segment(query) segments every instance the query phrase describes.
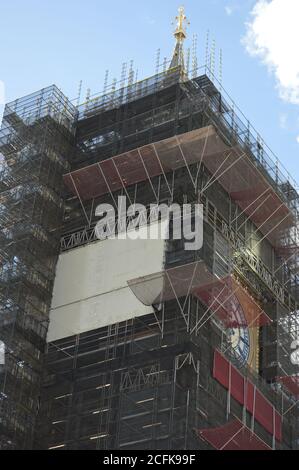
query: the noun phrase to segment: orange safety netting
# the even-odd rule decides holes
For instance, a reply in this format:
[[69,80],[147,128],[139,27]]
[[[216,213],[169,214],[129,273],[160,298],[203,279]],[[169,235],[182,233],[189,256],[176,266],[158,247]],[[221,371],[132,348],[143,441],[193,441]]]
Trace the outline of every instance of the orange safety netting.
[[128,281],[128,284],[135,296],[145,305],[151,305],[181,297],[193,292],[198,286],[212,281],[214,277],[209,271],[203,261],[199,261],[192,263],[172,268],[153,274]]
[[215,428],[195,430],[198,437],[207,442],[213,447],[218,450],[272,450],[271,448],[246,426],[240,421],[237,419]]
[[145,305],[152,305],[191,294],[200,300],[222,321],[226,328],[262,326],[272,322],[266,314],[240,284],[238,284],[230,275],[222,279],[217,279],[207,268],[203,261],[198,261],[193,263],[172,268],[153,274],[128,281],[128,284],[135,296]]
[[241,149],[232,149],[227,158],[225,160],[223,155],[215,154],[213,158],[204,157],[203,161],[205,165],[211,173],[217,176],[218,181],[243,210],[246,215],[252,220],[265,236],[267,236],[274,245],[279,246],[282,232],[294,225],[294,219],[292,213],[279,197],[261,172],[253,162],[246,156],[240,159]]
[[64,175],[64,180],[66,185],[72,193],[84,200],[95,198],[107,193],[116,191],[155,176],[165,175],[169,172],[190,164],[202,162],[212,175],[211,181],[217,180],[251,219],[266,237],[276,246],[280,246],[282,233],[294,225],[294,219],[291,212],[278,196],[268,180],[264,177],[262,165],[257,166],[239,146],[229,147],[218,134],[214,126],[208,126],[130,151]]
[[263,310],[243,287],[230,275],[224,278],[215,280],[211,283],[197,288],[194,293],[201,301],[211,309],[224,324],[226,328],[247,327],[259,327],[271,323],[270,319]]
[[131,185],[168,172],[199,161],[203,152],[208,155],[212,155],[216,152],[223,152],[227,147],[221,140],[217,139],[217,134],[212,126],[208,126],[179,136],[172,137],[168,139],[141,147],[75,171],[65,175],[64,180],[66,185],[74,194],[78,193],[83,201],[100,196],[109,192],[112,192]]

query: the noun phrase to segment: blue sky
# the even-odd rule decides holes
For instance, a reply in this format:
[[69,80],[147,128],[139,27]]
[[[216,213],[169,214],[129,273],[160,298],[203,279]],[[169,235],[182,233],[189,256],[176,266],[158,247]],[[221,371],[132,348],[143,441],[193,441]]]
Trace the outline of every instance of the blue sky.
[[[0,79],[5,85],[5,100],[9,101],[54,83],[58,85],[69,98],[77,97],[79,81],[83,79],[83,97],[89,87],[93,93],[102,91],[106,69],[110,70],[110,83],[114,77],[120,78],[122,63],[134,60],[134,67],[138,69],[139,78],[154,74],[157,48],[161,48],[161,57],[170,56],[174,45],[172,21],[181,2],[174,0],[114,0],[110,2],[99,0],[0,0]],[[206,31],[210,29],[210,36],[223,51],[223,86],[250,120],[295,178],[299,181],[298,149],[299,123],[298,108],[299,99],[282,98],[278,80],[285,75],[278,60],[271,53],[271,43],[266,44],[270,52],[265,58],[263,42],[268,40],[257,35],[255,47],[261,47],[257,54],[247,52],[243,39],[248,29],[246,23],[253,22],[252,10],[258,4],[280,4],[287,1],[299,4],[299,0],[185,0],[183,4],[190,22],[187,46],[192,46],[192,34],[197,32],[199,63],[203,64],[205,55]],[[276,20],[270,9],[268,14],[263,17],[265,21]],[[264,63],[270,57],[268,63],[272,69],[272,74]],[[295,16],[299,12],[296,8],[293,15],[298,23],[299,18]],[[292,54],[289,48],[284,54]],[[251,28],[256,31],[255,22]],[[280,10],[275,10],[278,18]],[[298,61],[297,54],[293,59]]]

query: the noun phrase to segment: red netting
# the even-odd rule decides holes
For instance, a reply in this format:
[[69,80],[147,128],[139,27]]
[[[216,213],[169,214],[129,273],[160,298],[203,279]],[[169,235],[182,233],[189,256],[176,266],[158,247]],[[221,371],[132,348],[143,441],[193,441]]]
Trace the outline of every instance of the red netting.
[[246,426],[240,421],[237,419],[224,425],[214,428],[196,430],[198,437],[209,443],[213,447],[218,450],[271,450],[271,448]]
[[202,162],[211,173],[251,219],[268,239],[276,246],[280,245],[283,232],[295,224],[291,213],[287,207],[280,199],[256,165],[243,153],[241,148],[227,146],[217,133],[213,126],[208,126],[175,137],[139,148],[75,171],[64,176],[64,181],[70,191],[84,200],[98,197],[111,191],[115,191],[133,184],[196,162]]
[[226,147],[220,140],[216,139],[216,134],[212,126],[200,129],[179,136],[168,139],[136,149],[75,171],[64,176],[65,185],[75,194],[79,194],[82,200],[86,200],[100,196],[109,192],[117,190],[145,180],[149,177],[153,177],[198,161],[204,149],[206,153],[210,155],[217,151],[224,151]]
[[249,327],[263,326],[272,322],[266,314],[243,287],[230,275],[224,278],[215,280],[211,283],[195,289],[194,293],[203,303],[207,305],[224,324],[226,328]]
[[297,399],[299,398],[299,376],[297,375],[295,376],[286,376],[280,377],[276,380],[282,383],[293,396]]
[[188,264],[169,269],[164,271],[128,281],[129,286],[135,295],[143,304],[148,305],[158,304],[161,302],[191,294],[200,299],[223,323],[226,328],[249,327],[263,326],[271,322],[268,316],[240,284],[238,284],[230,275],[222,279],[218,279],[210,273],[203,261]]
[[197,286],[210,282],[214,277],[208,270],[204,262],[202,261],[192,263],[176,267],[153,274],[128,281],[128,284],[134,294],[143,304],[148,305],[158,304],[161,302],[181,297],[193,292]]
[[279,245],[281,237],[283,231],[294,225],[294,219],[289,209],[281,200],[275,192],[272,187],[262,174],[249,158],[243,153],[241,149],[236,148],[231,150],[226,158],[221,154],[215,154],[212,159],[205,155],[203,161],[205,165],[213,175],[216,175],[219,182],[230,195],[238,204],[256,225],[260,229],[262,233],[268,237],[274,245]]

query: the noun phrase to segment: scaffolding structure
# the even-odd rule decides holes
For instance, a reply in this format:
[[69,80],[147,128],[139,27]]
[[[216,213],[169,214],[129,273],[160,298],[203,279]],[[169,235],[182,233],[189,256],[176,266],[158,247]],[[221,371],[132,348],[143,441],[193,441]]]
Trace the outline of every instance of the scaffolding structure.
[[36,417],[40,404],[40,387],[48,320],[56,262],[59,252],[59,238],[63,218],[62,175],[69,167],[68,161],[77,111],[54,85],[38,92],[6,105],[0,135],[0,241],[0,338],[5,348],[5,363],[0,372],[0,449],[24,449],[32,447]]
[[[258,412],[251,410],[235,398],[234,389],[225,388],[211,376],[215,354],[221,351],[230,361],[234,361],[229,344],[215,323],[198,325],[204,313],[199,302],[188,297],[184,318],[175,300],[164,304],[162,310],[155,313],[58,341],[49,345],[47,362],[48,374],[44,386],[47,398],[44,402],[42,420],[43,426],[38,443],[38,447],[54,449],[121,449],[125,450],[140,449],[208,449],[208,445],[198,438],[198,430],[219,426],[237,419],[250,429],[250,439],[258,439],[270,448],[289,449],[296,436],[296,416],[287,412],[290,400],[281,392],[275,392],[257,375],[244,367],[239,375],[258,392],[260,401],[269,408],[270,414],[262,423]],[[275,415],[275,431],[271,412]]]
[[[93,99],[74,107],[54,85],[6,106],[0,136],[2,162],[0,180],[0,297],[0,338],[6,346],[5,366],[0,371],[0,448],[30,448],[34,439],[36,448],[67,449],[298,449],[298,369],[290,360],[293,340],[298,338],[298,209],[299,197],[296,184],[269,152],[263,141],[219,87],[210,72],[189,80],[179,66]],[[141,203],[150,209],[152,203],[203,203],[204,243],[199,251],[185,251],[183,240],[169,240],[166,245],[164,269],[145,278],[127,279],[128,285],[142,304],[152,307],[153,313],[48,343],[44,354],[56,263],[59,252],[97,242],[95,209],[98,204],[108,202],[116,206],[118,195],[125,196],[128,204]],[[257,351],[251,362],[234,347],[232,335],[254,330]]]
[[[177,202],[202,203],[204,211],[204,246],[196,252],[185,252],[182,241],[170,240],[167,246],[164,270],[145,278],[128,279],[128,284],[141,303],[154,307],[152,314],[48,343],[47,368],[41,417],[40,447],[68,449],[225,449],[292,449],[298,447],[298,367],[291,363],[292,342],[298,335],[298,209],[299,197],[296,184],[269,152],[259,136],[217,85],[211,73],[190,80],[170,79],[171,71],[148,80],[155,88],[151,90],[133,85],[140,94],[120,93],[122,99],[115,102],[114,97],[97,99],[80,111],[76,137],[77,151],[70,171],[65,173],[64,181],[69,193],[66,205],[64,234],[61,239],[61,251],[96,242],[94,209],[99,203],[108,202],[116,206],[117,195],[125,196],[128,204],[141,203],[145,205]],[[234,348],[231,339],[232,330],[258,330],[258,351],[255,366],[248,364]],[[215,363],[223,361],[228,374],[221,378]]]

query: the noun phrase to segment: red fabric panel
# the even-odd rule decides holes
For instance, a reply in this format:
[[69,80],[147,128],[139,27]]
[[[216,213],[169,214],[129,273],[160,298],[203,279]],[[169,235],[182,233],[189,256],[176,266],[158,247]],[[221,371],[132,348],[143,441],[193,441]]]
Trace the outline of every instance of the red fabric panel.
[[239,403],[243,405],[244,403],[244,392],[245,380],[243,376],[232,366],[231,369],[231,394]]
[[[213,377],[217,380],[227,389],[231,389],[231,394],[239,403],[244,404],[244,393],[245,379],[238,371],[234,366],[230,365],[229,361],[218,351],[216,349],[214,357],[214,364]],[[229,382],[229,376],[230,378],[230,385]]]
[[282,441],[282,418],[280,414],[276,411],[275,412],[275,435],[276,439],[280,442]]
[[273,407],[258,390],[256,390],[255,409],[255,419],[271,434],[273,434],[274,429],[273,428]]
[[299,399],[299,376],[283,376],[285,377],[280,377],[276,379],[281,382],[287,388],[289,392],[293,394],[295,398]]
[[[215,350],[214,359],[213,377],[221,383],[227,390],[230,389],[231,395],[233,398],[241,404],[244,404],[244,386],[245,388],[246,394],[245,398],[246,408],[251,414],[255,416],[256,421],[260,423],[270,434],[274,434],[274,417],[275,419],[275,438],[280,442],[282,438],[282,420],[280,414],[275,410],[273,414],[273,406],[258,389],[256,389],[252,383],[244,378],[236,368],[229,363],[229,362],[219,351]],[[231,373],[230,382],[229,384],[229,377]]]
[[255,402],[254,399],[254,386],[251,382],[247,381],[247,403],[246,407],[249,412],[253,415],[254,414],[256,421],[260,423],[270,434],[274,434],[274,418],[275,420],[275,436],[276,440],[281,441],[282,439],[282,419],[280,415],[273,406],[265,397],[259,390],[255,389]]
[[197,431],[199,437],[205,440],[211,445],[218,450],[222,449],[227,443],[231,438],[233,436],[237,434],[242,428],[242,423],[238,420],[234,420],[222,426],[215,428],[201,429]]
[[207,442],[217,450],[270,450],[272,449],[255,434],[251,432],[248,428],[237,419],[216,428],[202,429],[196,430],[197,435],[199,437]]
[[236,451],[245,450],[260,451],[269,450],[273,450],[269,446],[260,439],[259,440],[258,436],[251,432],[248,428],[244,428],[234,439],[230,440],[223,450],[238,450]]
[[251,382],[247,381],[246,384],[246,409],[252,414],[253,414],[254,402],[254,386]]
[[278,412],[274,409],[273,405],[266,399],[262,393],[257,390],[256,395],[255,418],[270,434],[274,434],[274,418],[275,420],[275,438],[280,442],[282,438],[282,421],[281,417]]
[[214,356],[214,360],[213,377],[217,380],[227,389],[229,388],[229,362],[221,355],[219,351],[216,350]]

